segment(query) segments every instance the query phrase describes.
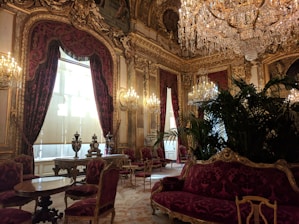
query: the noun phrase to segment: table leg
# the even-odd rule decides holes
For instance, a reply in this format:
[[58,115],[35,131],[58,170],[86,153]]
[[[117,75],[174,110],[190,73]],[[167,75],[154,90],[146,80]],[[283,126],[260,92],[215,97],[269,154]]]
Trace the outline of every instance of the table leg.
[[55,176],[58,176],[60,169],[60,167],[56,165],[54,166],[56,167],[52,168],[55,174]]
[[127,187],[130,187],[135,188],[136,186],[133,182],[134,169],[130,168],[130,169],[129,184],[128,182]]
[[52,203],[50,196],[41,196],[39,200],[37,205],[41,208],[36,211],[33,216],[32,222],[33,224],[41,222],[45,222],[47,221],[53,223],[51,224],[55,224],[57,223],[57,219],[61,219],[63,217],[63,213],[58,213],[58,210],[54,208],[49,208],[49,207]]

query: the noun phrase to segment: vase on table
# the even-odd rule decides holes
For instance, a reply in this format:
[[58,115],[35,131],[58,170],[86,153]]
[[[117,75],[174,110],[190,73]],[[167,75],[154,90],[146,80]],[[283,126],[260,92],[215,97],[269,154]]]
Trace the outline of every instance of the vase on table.
[[78,152],[81,148],[81,144],[82,142],[80,138],[79,140],[80,133],[79,135],[77,131],[74,135],[74,137],[72,141],[72,148],[75,153],[75,154],[74,158],[78,158]]

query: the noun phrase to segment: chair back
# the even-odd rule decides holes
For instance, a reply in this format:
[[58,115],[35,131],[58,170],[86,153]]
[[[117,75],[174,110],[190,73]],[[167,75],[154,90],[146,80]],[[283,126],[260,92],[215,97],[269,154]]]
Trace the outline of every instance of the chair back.
[[2,160],[0,163],[0,171],[1,169],[0,176],[0,191],[13,190],[13,187],[17,184],[21,182],[23,178],[23,165],[12,160]]
[[135,151],[133,149],[127,148],[129,149],[124,149],[123,152],[123,154],[127,155],[129,160],[131,160],[131,162],[134,162],[136,160],[135,155]]
[[156,151],[157,152],[157,156],[161,159],[165,159],[164,150],[160,147],[158,147]]
[[23,164],[23,174],[33,174],[34,172],[33,168],[34,166],[34,160],[33,156],[22,154],[18,155],[14,158],[14,162],[15,161],[19,163]]
[[95,220],[98,220],[99,215],[103,215],[105,213],[109,212],[114,211],[114,207],[117,190],[117,187],[119,179],[119,169],[116,165],[111,163],[112,164],[107,165],[101,174],[99,183],[98,188],[97,198],[96,201]]
[[101,158],[97,157],[98,158],[91,159],[87,164],[86,169],[86,183],[91,184],[98,184],[100,179],[100,176],[102,171],[106,165],[106,161]]
[[[257,196],[245,196],[241,199],[239,199],[237,195],[236,198],[236,203],[238,220],[238,224],[242,224],[242,217],[241,210],[243,214],[244,213],[247,213],[245,214],[246,220],[246,224],[252,223],[257,224],[263,223],[266,224],[270,223],[277,224],[277,204],[276,200],[272,205],[269,200],[263,197]],[[240,208],[243,203],[244,207]],[[268,218],[268,220],[267,221],[266,214]],[[259,221],[262,220],[263,222]],[[246,204],[247,207],[245,207]]]
[[144,163],[144,170],[143,170],[146,176],[147,175],[148,175],[152,173],[153,161],[151,160],[145,160]]
[[152,154],[152,150],[151,149],[147,147],[143,147],[143,149],[142,147],[140,151],[141,157],[141,158],[143,161],[148,160],[152,160],[153,158]]

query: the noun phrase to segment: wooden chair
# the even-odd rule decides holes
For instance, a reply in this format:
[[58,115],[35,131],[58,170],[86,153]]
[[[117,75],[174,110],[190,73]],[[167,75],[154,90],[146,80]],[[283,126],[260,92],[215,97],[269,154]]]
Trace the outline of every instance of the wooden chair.
[[150,188],[151,190],[151,179],[152,171],[153,161],[151,160],[147,160],[145,161],[144,162],[144,169],[141,171],[139,171],[135,172],[135,186],[137,186],[137,182],[136,179],[141,178],[143,179],[144,190],[145,190],[145,186],[146,182],[149,182]]
[[168,164],[170,163],[172,168],[172,162],[174,162],[170,159],[166,159],[165,156],[164,150],[160,147],[158,149],[157,147],[156,153],[157,151],[157,155],[159,159],[162,164],[162,167],[164,167]]
[[123,168],[123,165],[125,165],[129,163],[127,158],[122,158],[124,159],[120,159],[117,164],[117,165],[119,168],[119,173],[121,182],[122,184],[125,179],[129,179],[129,175],[131,175],[131,171],[127,169]]
[[111,222],[112,224],[115,216],[115,199],[117,190],[117,186],[119,178],[119,170],[116,165],[110,164],[101,172],[100,179],[98,186],[97,196],[93,198],[89,198],[83,199],[74,203],[74,204],[69,207],[65,209],[65,224],[70,223],[74,220],[78,221],[79,220],[87,220],[94,224],[99,224],[99,218],[109,215],[111,212]]
[[18,206],[20,207],[32,201],[32,200],[36,200],[37,202],[37,198],[25,197],[18,196],[14,190],[14,186],[19,183],[23,181],[23,165],[20,163],[18,163],[13,160],[2,160],[0,163],[0,208],[2,208]]
[[[277,224],[277,203],[275,200],[273,204],[269,202],[269,200],[265,198],[258,196],[245,196],[244,195],[242,199],[239,199],[237,195],[236,198],[236,203],[238,219],[238,224],[242,224],[242,214],[247,213],[245,214],[246,220],[246,224],[252,223],[257,224],[261,224],[260,219],[263,220],[263,223],[266,224],[270,223]],[[268,211],[273,210],[271,218],[271,221],[266,219],[265,215],[266,213],[270,215],[272,213]],[[247,204],[247,210],[245,206],[241,208],[242,203],[243,204]]]
[[124,154],[128,156],[128,160],[130,160],[132,165],[136,165],[140,167],[140,169],[143,169],[143,163],[142,161],[138,161],[135,155],[135,153],[134,149],[126,148],[128,149],[124,149],[123,151],[123,155]]
[[33,156],[22,154],[15,156],[14,161],[15,161],[22,164],[23,166],[23,180],[29,180],[34,178],[38,178],[40,176],[35,175],[34,172],[34,160]]
[[4,208],[0,209],[0,217],[1,223],[10,224],[31,224],[32,222],[32,215],[30,212],[14,208]]
[[71,198],[73,200],[79,200],[85,198],[95,197],[97,195],[99,179],[102,171],[106,165],[106,161],[101,158],[96,158],[92,159],[87,163],[86,170],[86,178],[85,183],[77,183],[65,191],[65,195],[64,199],[66,208],[67,208],[67,198]]
[[152,168],[160,168],[161,171],[162,165],[162,164],[158,158],[154,156],[151,148],[147,147],[142,147],[140,150],[141,159],[143,162],[147,160],[151,160],[152,162]]

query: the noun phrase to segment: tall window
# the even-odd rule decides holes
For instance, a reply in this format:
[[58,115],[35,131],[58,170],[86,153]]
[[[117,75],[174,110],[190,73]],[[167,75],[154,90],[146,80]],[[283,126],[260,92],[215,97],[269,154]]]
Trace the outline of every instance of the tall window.
[[58,70],[52,97],[42,129],[34,145],[34,153],[35,159],[46,159],[50,158],[74,156],[74,152],[71,145],[75,133],[78,132],[82,141],[82,147],[78,154],[79,156],[84,157],[90,147],[89,145],[94,134],[98,137],[98,142],[100,142],[100,148],[104,151],[105,140],[103,136],[96,107],[90,68],[89,65],[89,61],[78,61],[65,54],[62,49],[60,49],[61,57],[58,64]]
[[[167,88],[166,110],[165,122],[165,126],[164,131],[167,132],[172,129],[176,129],[177,128],[172,104],[171,89],[172,88]],[[173,140],[168,140],[164,141],[165,154],[166,158],[174,160],[176,160],[177,150],[177,139]]]

